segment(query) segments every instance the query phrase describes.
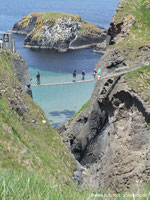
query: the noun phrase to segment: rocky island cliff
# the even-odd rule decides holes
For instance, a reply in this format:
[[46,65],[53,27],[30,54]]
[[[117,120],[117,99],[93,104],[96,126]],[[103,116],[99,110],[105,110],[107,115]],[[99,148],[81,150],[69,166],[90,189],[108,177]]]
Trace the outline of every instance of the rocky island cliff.
[[79,49],[92,47],[99,43],[103,42],[107,36],[107,32],[105,29],[98,27],[98,26],[88,22],[82,21],[80,16],[76,15],[62,13],[50,12],[44,13],[32,13],[25,17],[15,24],[13,28],[13,32],[27,35],[24,42],[25,47],[40,48],[45,48],[54,49],[60,52],[65,52],[71,49]]
[[93,188],[102,189],[106,189],[110,188],[114,190],[121,191],[139,185],[150,182],[150,34],[150,25],[149,21],[150,17],[150,12],[149,1],[145,1],[139,0],[135,1],[131,0],[121,0],[117,7],[117,11],[113,18],[108,31],[108,36],[110,45],[104,55],[95,67],[102,69],[102,76],[107,75],[122,71],[135,70],[124,75],[119,75],[112,78],[100,80],[96,82],[95,88],[87,108],[80,112],[77,116],[61,127],[58,130],[68,148],[85,169],[83,173],[84,176],[83,185],[87,185]]

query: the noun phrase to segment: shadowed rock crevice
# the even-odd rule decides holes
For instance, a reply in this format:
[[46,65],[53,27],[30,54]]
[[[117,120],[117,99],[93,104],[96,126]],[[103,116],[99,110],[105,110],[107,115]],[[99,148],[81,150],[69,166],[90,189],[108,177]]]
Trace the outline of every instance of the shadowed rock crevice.
[[[71,141],[70,143],[72,152],[75,156],[78,161],[82,163],[86,155],[87,150],[88,152],[89,147],[93,142],[98,136],[100,134],[104,127],[108,122],[108,111],[105,107],[109,105],[107,104],[105,105],[101,103],[101,104],[98,102],[96,102],[97,105],[94,106],[98,108],[94,111],[90,113],[92,114],[89,116],[88,121],[84,124],[86,128],[86,130],[90,131],[91,134],[87,135],[82,132],[82,136],[81,133],[78,137],[74,137]],[[93,159],[89,157],[86,162],[86,163],[89,162],[89,163],[93,162]],[[109,111],[110,112],[111,108]]]
[[137,96],[132,96],[130,93],[123,91],[120,92],[114,95],[115,100],[116,99],[118,99],[121,101],[118,103],[124,103],[126,108],[128,109],[128,110],[132,108],[133,106],[137,108],[140,113],[142,113],[143,117],[144,117],[146,122],[149,123],[150,123],[150,113],[148,113],[144,107],[142,102],[141,102]]
[[113,40],[117,35],[121,33],[122,28],[123,24],[123,22],[120,23],[116,25],[112,22],[110,25],[110,28],[108,30],[108,35],[110,36],[110,40],[109,44],[112,45],[115,43]]

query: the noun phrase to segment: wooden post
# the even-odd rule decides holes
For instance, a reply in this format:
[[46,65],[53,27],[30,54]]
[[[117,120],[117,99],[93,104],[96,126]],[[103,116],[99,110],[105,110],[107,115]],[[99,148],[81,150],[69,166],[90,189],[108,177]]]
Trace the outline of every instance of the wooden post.
[[12,32],[11,35],[11,49],[12,53],[15,53],[15,41],[14,40]]

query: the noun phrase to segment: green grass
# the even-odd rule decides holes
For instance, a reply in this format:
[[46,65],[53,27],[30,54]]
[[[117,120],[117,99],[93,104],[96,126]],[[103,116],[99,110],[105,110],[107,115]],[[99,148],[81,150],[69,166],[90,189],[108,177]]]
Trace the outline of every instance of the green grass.
[[[150,9],[146,7],[146,2],[150,2],[150,1],[144,0],[122,0],[122,2],[125,2],[125,6],[118,12],[115,15],[115,24],[122,22],[124,18],[128,15],[135,19],[135,24],[132,26],[130,31],[125,38],[121,41],[109,47],[115,49],[119,56],[123,56],[124,60],[129,61],[129,63],[141,63],[141,59],[143,59],[147,60],[148,58],[147,54],[143,53],[146,51],[150,48]],[[150,92],[149,77],[150,77],[149,70],[150,66],[146,66],[141,68],[126,75],[126,79],[128,84],[139,94],[140,94],[142,98],[147,101],[150,101],[150,95],[149,90]],[[130,64],[130,69],[132,66],[132,64]]]
[[73,119],[79,115],[79,113],[80,113],[86,109],[87,109],[90,103],[90,100],[88,100],[81,108],[78,112],[76,112],[74,116],[71,118]]
[[[72,177],[73,171],[76,166],[75,161],[71,157],[66,148],[62,142],[60,137],[58,133],[50,126],[49,122],[41,108],[35,104],[33,100],[27,95],[21,92],[21,88],[19,83],[15,76],[12,66],[12,54],[4,50],[0,55],[0,92],[2,95],[0,98],[0,169],[4,170],[7,169],[31,171],[35,171],[36,173],[40,173],[45,172],[48,176],[52,176],[58,183],[72,185]],[[41,122],[45,119],[46,123]]]
[[76,200],[78,199],[87,200],[89,193],[87,192],[80,193],[74,188],[72,188],[60,187],[51,176],[47,176],[45,173],[41,174],[30,172],[21,171],[23,172],[7,170],[9,171],[0,171],[0,199],[5,200],[57,200]]
[[150,199],[150,187],[143,184],[141,188],[139,185],[131,191],[127,191],[122,193],[118,193],[111,191],[110,190],[106,192],[102,191],[98,193],[99,192],[92,192],[87,190],[81,191],[80,189],[73,187],[60,187],[60,185],[58,185],[53,177],[44,173],[40,173],[21,171],[17,171],[9,170],[1,171],[0,169],[0,199],[3,200],[102,200],[106,199],[113,200],[143,200]]
[[20,25],[24,27],[27,27],[29,24],[30,20],[30,16],[35,17],[37,17],[37,21],[36,23],[37,25],[41,23],[42,23],[42,25],[45,20],[54,21],[58,19],[59,18],[71,18],[76,21],[81,21],[81,17],[79,15],[71,14],[56,12],[41,12],[37,13],[32,13],[26,16],[21,20],[17,23]]
[[122,2],[125,2],[125,6],[120,11],[115,14],[115,20],[116,24],[121,22],[123,18],[129,14],[134,15],[132,16],[136,17],[136,22],[138,23],[145,24],[149,26],[150,26],[149,17],[150,15],[149,10],[150,9],[146,8],[146,4],[147,0],[135,0],[137,1],[131,0],[122,0]]
[[150,15],[150,11],[147,7],[146,9],[146,1],[148,0],[123,0],[123,2],[127,2],[123,9],[120,10],[120,11],[115,14],[115,24],[120,23],[123,19],[125,17],[128,15],[132,16],[135,20],[135,24],[132,27],[129,33],[123,40],[118,43],[111,46],[110,48],[114,48],[127,60],[131,60],[136,62],[139,61],[140,63],[140,58],[141,56],[145,57],[145,55],[140,51],[138,50],[142,47],[150,46],[149,44],[150,38]]
[[150,65],[148,66],[144,66],[135,71],[127,73],[125,76],[125,79],[130,87],[135,91],[136,91],[146,102],[147,100],[150,105]]
[[81,33],[90,34],[92,34],[94,38],[94,36],[95,34],[97,38],[97,34],[101,34],[101,29],[96,25],[89,22],[86,22],[82,21],[81,24],[82,26]]
[[80,21],[81,21],[81,17],[77,15],[73,14],[62,13],[56,12],[44,12],[46,13],[42,13],[41,12],[40,17],[42,17],[43,20],[55,20],[59,18],[69,18],[69,17],[73,19],[73,20]]

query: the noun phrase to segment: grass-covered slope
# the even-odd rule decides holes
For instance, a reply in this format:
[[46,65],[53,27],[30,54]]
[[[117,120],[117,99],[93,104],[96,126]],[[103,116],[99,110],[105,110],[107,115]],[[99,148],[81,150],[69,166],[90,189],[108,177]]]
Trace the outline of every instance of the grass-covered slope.
[[70,18],[75,21],[78,22],[80,22],[82,27],[81,26],[81,31],[87,33],[91,33],[95,31],[99,31],[99,28],[95,25],[91,23],[82,21],[80,16],[79,15],[63,13],[55,12],[40,12],[38,13],[32,13],[26,16],[17,23],[17,24],[23,28],[29,26],[31,18],[37,18],[35,26],[39,28],[37,29],[41,29],[45,21],[54,22],[59,19]]
[[[121,0],[118,6],[118,11],[115,15],[114,17],[114,21],[115,25],[120,24],[124,22],[123,26],[129,27],[128,31],[126,28],[126,33],[125,38],[116,44],[115,47],[120,49],[121,48],[128,49],[128,51],[134,50],[135,52],[139,52],[139,49],[142,48],[145,50],[149,47],[150,47],[150,6],[149,8],[150,1],[148,0]],[[133,57],[131,56],[133,55],[130,54],[126,55],[126,58]],[[123,35],[124,34],[123,29],[122,30],[121,34]],[[130,23],[134,23],[132,25],[132,27]],[[140,52],[139,55],[140,57]]]
[[38,18],[37,25],[40,22],[44,22],[46,20],[54,21],[58,19],[59,18],[68,18],[68,17],[72,18],[72,19],[77,21],[81,21],[81,17],[77,15],[69,14],[65,13],[53,12],[41,12],[37,13],[31,13],[30,15],[26,16],[21,20],[17,23],[20,25],[24,26],[24,27],[29,25],[30,19],[32,17],[36,17]]
[[150,65],[148,66],[144,66],[135,71],[131,72],[127,74],[126,74],[125,78],[127,82],[132,88],[137,93],[146,101],[150,104]]
[[38,173],[30,172],[21,172],[8,170],[6,171],[0,172],[0,199],[11,200],[79,200],[77,199],[83,200],[87,200],[87,199],[91,200],[95,199],[88,193],[90,192],[79,192],[72,187],[62,187],[50,176],[45,175],[47,174],[42,173],[36,174]]
[[76,118],[79,114],[87,108],[88,108],[89,104],[90,104],[90,100],[88,100],[80,109],[80,110],[76,112],[74,116],[73,115],[72,119]]
[[137,188],[133,189],[133,190],[120,193],[116,193],[116,192],[110,190],[108,191],[93,192],[94,193],[87,191],[79,192],[76,191],[72,188],[63,188],[63,189],[55,182],[49,177],[44,174],[36,174],[32,172],[26,172],[20,173],[22,172],[3,171],[5,172],[0,173],[0,199],[4,200],[102,200],[106,199],[117,200],[132,200],[130,199],[140,200],[149,199],[150,197],[149,190],[150,192],[150,187],[143,184],[141,188],[137,184]]
[[113,26],[110,26],[110,32],[112,37],[116,37],[114,45],[110,45],[110,49],[114,49],[117,53],[118,57],[122,57],[122,61],[130,68],[135,67],[139,67],[145,65],[145,66],[140,68],[140,69],[127,74],[125,78],[128,84],[145,100],[149,100],[150,98],[150,41],[150,0],[121,0],[118,5],[116,13],[113,18]]
[[34,171],[42,174],[43,172],[53,179],[57,179],[61,182],[69,184],[71,183],[73,170],[75,167],[75,163],[70,156],[56,131],[51,127],[48,120],[39,106],[37,106],[31,98],[27,95],[21,92],[21,88],[20,84],[16,78],[11,65],[11,61],[13,56],[10,52],[2,51],[0,53],[0,121],[0,171],[10,169],[15,170],[19,170]]
[[[122,9],[115,15],[115,19],[116,23],[119,23],[127,14],[131,14],[134,18],[135,19],[135,23],[127,36],[124,40],[116,45],[116,46],[131,49],[136,52],[136,59],[140,58],[141,60],[140,56],[143,56],[143,61],[145,58],[145,62],[147,62],[147,60],[146,56],[149,54],[150,57],[150,5],[150,1],[148,0],[126,0],[123,2],[127,2],[124,5],[123,9]],[[150,65],[142,67],[140,69],[133,72],[127,74],[126,77],[127,82],[144,100],[149,102],[150,104]],[[132,58],[135,54],[129,53],[126,58]]]

